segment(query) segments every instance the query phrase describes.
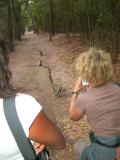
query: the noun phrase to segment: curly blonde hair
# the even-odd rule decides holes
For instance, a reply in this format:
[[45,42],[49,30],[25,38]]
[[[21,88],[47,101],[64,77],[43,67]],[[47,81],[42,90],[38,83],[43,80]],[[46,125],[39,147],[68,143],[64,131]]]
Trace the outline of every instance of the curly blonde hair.
[[101,50],[97,50],[92,48],[86,52],[82,53],[77,59],[76,66],[76,70],[77,70],[79,75],[82,79],[86,80],[95,84],[98,82],[106,82],[110,81],[113,75],[113,71],[111,58],[110,54],[105,52]]

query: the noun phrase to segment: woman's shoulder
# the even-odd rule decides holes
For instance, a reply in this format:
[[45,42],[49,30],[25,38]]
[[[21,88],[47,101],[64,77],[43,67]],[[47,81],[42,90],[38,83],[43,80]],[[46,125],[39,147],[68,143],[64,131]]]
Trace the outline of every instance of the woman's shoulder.
[[116,88],[119,88],[120,90],[120,82],[115,82],[110,84],[112,85],[112,86]]
[[109,90],[109,91],[117,93],[120,93],[120,83],[119,85],[116,83],[110,83],[108,88]]
[[42,109],[42,107],[38,101],[37,102],[36,98],[31,95],[22,93],[17,93],[15,98],[16,104],[20,105],[18,104],[29,106],[29,109],[31,105],[31,107],[35,106]]
[[33,96],[29,94],[21,93],[17,93],[15,99],[20,99],[22,102],[22,100],[25,101],[37,101],[36,97]]
[[30,99],[36,99],[31,95],[23,93],[17,93],[15,98],[20,99],[27,99],[25,100]]

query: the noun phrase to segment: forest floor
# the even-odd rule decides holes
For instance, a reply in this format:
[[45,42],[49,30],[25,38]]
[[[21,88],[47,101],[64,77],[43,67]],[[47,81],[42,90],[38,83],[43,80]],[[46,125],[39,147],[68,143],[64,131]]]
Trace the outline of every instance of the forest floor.
[[[10,54],[10,63],[13,74],[13,79],[14,83],[19,86],[24,88],[26,93],[31,95],[35,97],[40,104],[42,105],[45,112],[52,121],[58,125],[65,136],[67,142],[67,146],[65,150],[57,151],[51,151],[51,160],[74,160],[75,158],[73,152],[73,144],[79,139],[83,139],[87,140],[88,134],[88,126],[87,122],[85,118],[78,122],[73,122],[69,120],[68,113],[68,108],[71,96],[71,92],[73,87],[74,82],[77,78],[74,67],[76,57],[82,52],[87,50],[89,46],[87,42],[83,40],[77,39],[66,39],[64,34],[60,34],[56,35],[50,43],[49,39],[48,34],[44,34],[36,35],[32,33],[28,33],[22,37],[22,41],[16,42],[15,46],[15,51]],[[54,96],[54,94],[49,78],[48,70],[46,68],[37,66],[40,58],[39,54],[39,50],[42,50],[44,55],[42,58],[43,64],[47,64],[51,68],[51,72],[54,84],[56,88],[62,87],[61,97]]]

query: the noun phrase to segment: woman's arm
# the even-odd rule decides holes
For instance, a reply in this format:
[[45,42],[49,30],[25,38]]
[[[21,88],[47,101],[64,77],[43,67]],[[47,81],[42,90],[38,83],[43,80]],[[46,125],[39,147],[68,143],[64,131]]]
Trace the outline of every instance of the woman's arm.
[[69,118],[74,121],[76,121],[80,120],[81,116],[80,112],[76,109],[75,104],[78,94],[79,91],[83,88],[81,78],[79,77],[74,86],[71,99],[69,107]]
[[76,93],[78,92],[76,92],[72,95],[71,100],[69,107],[69,118],[74,121],[76,121],[80,120],[81,116],[80,111],[79,113],[75,106],[75,102],[78,94]]
[[29,134],[29,138],[33,140],[38,143],[46,145],[54,149],[61,149],[65,148],[65,139],[64,137],[56,125],[50,120],[48,118],[42,110],[37,116],[30,128]]

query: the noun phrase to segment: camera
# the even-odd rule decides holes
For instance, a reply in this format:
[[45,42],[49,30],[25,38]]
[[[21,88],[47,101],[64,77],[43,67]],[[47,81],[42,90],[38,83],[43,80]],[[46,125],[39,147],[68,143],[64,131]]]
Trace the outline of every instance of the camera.
[[82,80],[82,85],[85,86],[89,85],[89,82],[85,80]]

